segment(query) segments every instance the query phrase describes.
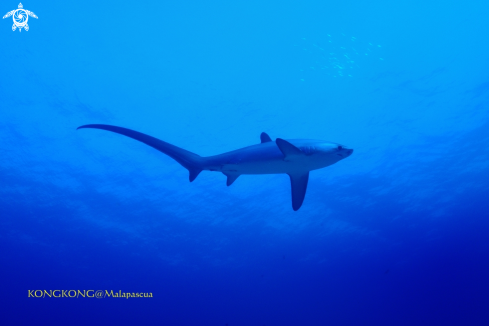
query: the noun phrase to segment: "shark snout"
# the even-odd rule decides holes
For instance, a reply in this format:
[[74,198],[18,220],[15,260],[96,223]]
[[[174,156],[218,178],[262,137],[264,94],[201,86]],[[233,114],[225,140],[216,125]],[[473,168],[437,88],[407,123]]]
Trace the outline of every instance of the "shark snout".
[[349,156],[353,153],[353,149],[346,148],[343,146],[341,146],[341,148],[339,152],[338,154],[337,152],[337,155],[343,158],[345,158]]

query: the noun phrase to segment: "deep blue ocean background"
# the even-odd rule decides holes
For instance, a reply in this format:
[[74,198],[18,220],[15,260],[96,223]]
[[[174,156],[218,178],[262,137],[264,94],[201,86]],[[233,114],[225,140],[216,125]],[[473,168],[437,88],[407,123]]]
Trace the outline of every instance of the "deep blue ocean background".
[[[489,2],[485,1],[150,1],[32,1],[22,3],[40,19],[29,18],[30,31],[11,32],[12,18],[0,20],[0,325],[267,325],[489,325]],[[356,151],[350,157],[330,167],[311,172],[307,194],[302,208],[294,213],[291,204],[288,175],[242,176],[228,188],[224,174],[204,171],[190,184],[187,171],[172,159],[137,141],[105,131],[75,128],[88,123],[110,124],[137,130],[206,157],[258,143],[263,130],[273,138],[322,139],[347,145]],[[28,290],[110,290],[128,292],[152,292],[153,299],[28,298]],[[17,2],[1,1],[1,16],[19,6]]]

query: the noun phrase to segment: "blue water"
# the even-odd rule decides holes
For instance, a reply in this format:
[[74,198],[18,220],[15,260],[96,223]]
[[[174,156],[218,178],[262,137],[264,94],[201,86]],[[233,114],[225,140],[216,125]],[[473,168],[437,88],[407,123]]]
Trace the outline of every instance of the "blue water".
[[[40,18],[29,18],[30,31],[13,32],[11,16],[0,23],[0,325],[231,325],[489,325],[489,42],[488,1],[176,1],[172,2],[82,1],[33,1],[22,4]],[[329,167],[311,172],[306,198],[300,211],[292,211],[288,175],[242,176],[228,188],[224,174],[204,171],[190,184],[187,171],[170,158],[141,143],[106,131],[75,128],[88,123],[112,124],[143,132],[205,157],[258,143],[263,130],[273,137],[319,139],[345,144],[355,150],[352,156]],[[29,298],[29,291],[59,289],[151,293],[153,298]],[[2,15],[18,7],[17,2],[2,1]]]

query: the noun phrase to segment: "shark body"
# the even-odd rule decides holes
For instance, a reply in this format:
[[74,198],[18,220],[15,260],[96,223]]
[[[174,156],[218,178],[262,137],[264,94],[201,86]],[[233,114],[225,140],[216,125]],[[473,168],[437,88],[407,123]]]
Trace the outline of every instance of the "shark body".
[[353,150],[339,144],[325,141],[300,139],[286,140],[278,138],[274,141],[265,133],[261,133],[261,143],[236,150],[213,156],[203,157],[148,135],[132,130],[116,126],[99,124],[90,124],[78,127],[78,129],[87,128],[101,129],[124,135],[144,143],[171,157],[188,170],[190,183],[194,180],[202,170],[216,171],[221,172],[227,176],[227,186],[230,186],[241,174],[288,174],[290,178],[292,191],[292,207],[295,212],[301,207],[306,193],[310,171],[326,167],[335,163],[351,155]]

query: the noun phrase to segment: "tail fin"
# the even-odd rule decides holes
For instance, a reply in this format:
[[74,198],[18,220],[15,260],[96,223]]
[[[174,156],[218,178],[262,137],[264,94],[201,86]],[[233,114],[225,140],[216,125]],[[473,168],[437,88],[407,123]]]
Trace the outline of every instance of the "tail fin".
[[110,125],[96,124],[91,124],[78,127],[77,129],[88,128],[100,129],[110,131],[124,135],[144,143],[169,156],[179,163],[189,171],[189,179],[191,183],[198,176],[202,169],[203,158],[198,155],[145,134],[125,128]]

